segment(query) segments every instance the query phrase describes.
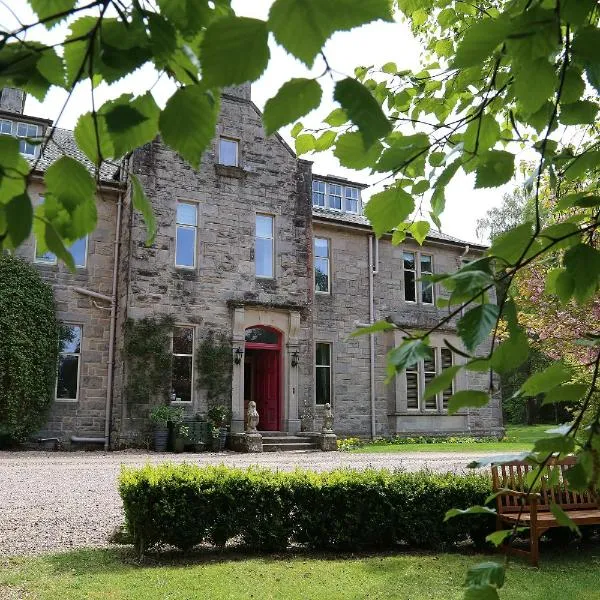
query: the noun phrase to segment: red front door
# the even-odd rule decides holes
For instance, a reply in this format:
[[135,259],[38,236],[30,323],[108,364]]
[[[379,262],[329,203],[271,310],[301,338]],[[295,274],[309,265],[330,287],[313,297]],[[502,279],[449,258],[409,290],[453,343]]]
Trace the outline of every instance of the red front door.
[[259,414],[260,419],[258,429],[269,431],[275,431],[279,430],[280,424],[280,417],[279,413],[280,401],[280,380],[279,373],[280,369],[279,350],[272,350],[262,349],[253,351],[254,367],[254,396]]

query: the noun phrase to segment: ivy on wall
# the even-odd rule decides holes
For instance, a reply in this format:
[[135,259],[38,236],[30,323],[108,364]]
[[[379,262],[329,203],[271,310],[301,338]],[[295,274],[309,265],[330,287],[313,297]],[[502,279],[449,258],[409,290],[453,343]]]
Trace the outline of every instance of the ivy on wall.
[[207,403],[209,408],[219,404],[229,405],[231,396],[232,376],[232,346],[231,339],[226,334],[210,330],[198,345],[196,357],[197,383],[198,389],[206,390]]
[[18,258],[0,253],[0,443],[24,441],[43,425],[54,397],[61,328],[57,319],[54,299],[51,287],[44,283],[39,274],[33,266]]
[[141,404],[148,404],[157,399],[168,402],[171,383],[172,361],[171,338],[174,321],[171,316],[164,315],[159,317],[148,317],[138,320],[128,319],[125,326],[125,336],[124,353],[127,371],[127,397],[129,401]]

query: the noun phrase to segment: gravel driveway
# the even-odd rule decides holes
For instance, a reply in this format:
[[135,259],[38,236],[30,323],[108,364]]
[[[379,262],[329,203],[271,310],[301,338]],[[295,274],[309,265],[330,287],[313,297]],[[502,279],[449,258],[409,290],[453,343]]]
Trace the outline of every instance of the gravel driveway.
[[275,469],[291,470],[297,467],[324,470],[339,467],[366,468],[400,468],[411,471],[427,468],[437,472],[462,471],[473,455],[434,453],[388,453],[366,454],[307,452],[309,453],[266,453],[261,455],[232,453],[164,454],[125,451],[108,453],[100,452],[0,452],[0,556],[40,553],[82,547],[101,547],[107,545],[107,536],[123,521],[121,501],[115,486],[121,464],[133,466],[166,461],[195,463],[200,465],[215,464],[242,467],[259,465]]

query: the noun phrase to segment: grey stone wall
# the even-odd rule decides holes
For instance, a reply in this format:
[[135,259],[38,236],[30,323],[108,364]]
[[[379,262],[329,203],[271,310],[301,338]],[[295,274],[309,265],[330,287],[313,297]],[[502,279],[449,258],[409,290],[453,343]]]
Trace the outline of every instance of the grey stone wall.
[[24,106],[26,95],[24,91],[16,88],[5,87],[0,89],[0,110],[22,114]]

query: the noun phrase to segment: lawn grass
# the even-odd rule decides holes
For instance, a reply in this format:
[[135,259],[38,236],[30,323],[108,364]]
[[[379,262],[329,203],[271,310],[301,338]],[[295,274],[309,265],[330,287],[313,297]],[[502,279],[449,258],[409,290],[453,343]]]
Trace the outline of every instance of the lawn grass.
[[[201,554],[186,559],[162,557],[160,564],[147,559],[146,564],[137,565],[128,550],[84,550],[32,558],[12,558],[0,560],[0,599],[23,598],[35,600],[180,600],[267,599],[304,600],[316,598],[347,599],[460,600],[463,596],[462,585],[467,568],[482,560],[502,560],[496,556],[422,553],[355,557],[292,555],[247,558],[233,555]],[[600,551],[591,549],[563,551],[549,549],[543,554],[540,570],[533,569],[521,560],[512,563],[501,596],[502,600],[567,598],[571,600],[600,598]]]
[[366,453],[411,452],[490,452],[504,453],[509,452],[519,452],[531,449],[534,441],[539,438],[549,436],[545,431],[558,426],[554,425],[542,424],[543,425],[523,426],[506,425],[506,436],[510,441],[476,442],[444,443],[412,444],[367,444],[358,449],[353,450],[353,452]]

